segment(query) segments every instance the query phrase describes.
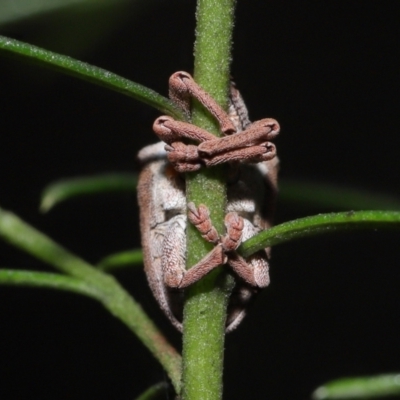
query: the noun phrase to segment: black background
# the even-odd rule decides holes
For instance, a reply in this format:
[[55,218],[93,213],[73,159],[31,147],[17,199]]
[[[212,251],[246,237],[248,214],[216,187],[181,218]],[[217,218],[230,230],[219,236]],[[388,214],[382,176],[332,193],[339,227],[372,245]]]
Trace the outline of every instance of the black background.
[[[399,7],[395,1],[316,1],[260,2],[238,1],[232,72],[254,120],[272,116],[280,121],[282,128],[277,144],[281,162],[281,177],[336,184],[399,196],[398,179],[400,169],[399,154]],[[400,371],[398,232],[376,230],[312,238],[274,248],[270,286],[259,298],[241,327],[226,338],[225,399],[307,399],[316,386],[334,378]],[[77,199],[61,204],[44,216],[38,212],[40,192],[49,183],[60,178],[114,171],[139,171],[134,156],[143,145],[156,141],[150,125],[159,112],[121,95],[39,67],[2,57],[0,61],[1,113],[0,153],[0,206],[13,211],[75,253],[94,263],[110,253],[139,246],[137,201],[134,194],[106,195]],[[44,290],[0,287],[0,399],[132,399],[151,384],[164,379],[163,370],[129,330],[94,301],[76,295]],[[166,96],[168,75],[178,70],[192,70],[195,1],[154,1],[139,9],[128,6],[115,30],[99,38],[96,46],[78,56],[84,60],[151,87]],[[58,24],[74,24],[70,13],[51,14],[4,27],[0,33],[69,55],[65,42],[57,44]],[[179,348],[181,336],[169,326],[149,293],[142,270],[126,270],[116,275],[164,330],[171,341]],[[48,267],[0,241],[0,266],[51,271]],[[302,207],[281,201],[276,223],[329,210]],[[89,27],[96,24],[97,14],[83,13]]]

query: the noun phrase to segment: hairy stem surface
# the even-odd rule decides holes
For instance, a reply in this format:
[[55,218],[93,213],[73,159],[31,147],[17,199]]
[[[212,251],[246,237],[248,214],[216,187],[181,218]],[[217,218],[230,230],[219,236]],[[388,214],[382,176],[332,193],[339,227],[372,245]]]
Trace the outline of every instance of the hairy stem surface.
[[[233,282],[221,273],[219,267],[187,291],[184,313],[183,362],[183,387],[182,398],[186,400],[213,400],[222,398],[222,381],[224,334],[228,298]],[[235,0],[199,0],[197,6],[197,27],[196,31],[194,80],[213,96],[220,105],[226,109],[228,104],[228,94],[231,41]],[[189,174],[186,181],[188,202],[193,201],[196,205],[205,204],[210,210],[212,221],[219,232],[224,233],[223,222],[225,212],[226,192],[223,166],[207,170],[203,169],[200,173]],[[192,266],[210,251],[211,246],[202,239],[196,229],[189,227],[187,240],[188,246],[187,267]],[[219,136],[219,127],[209,113],[198,103],[193,101],[193,123]]]

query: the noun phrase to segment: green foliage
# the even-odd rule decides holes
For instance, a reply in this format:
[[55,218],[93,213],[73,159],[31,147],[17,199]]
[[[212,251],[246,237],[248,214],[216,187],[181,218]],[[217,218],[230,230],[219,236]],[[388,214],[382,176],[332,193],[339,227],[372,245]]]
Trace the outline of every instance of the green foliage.
[[315,390],[312,396],[313,400],[337,400],[341,399],[345,400],[360,399],[370,399],[386,397],[397,396],[400,394],[400,374],[389,374],[367,377],[359,377],[339,379],[325,384]]
[[400,212],[380,211],[350,211],[348,212],[321,214],[286,222],[264,231],[254,236],[242,244],[239,248],[239,252],[244,256],[248,256],[264,248],[286,242],[301,238],[335,232],[359,229],[364,229],[391,228],[400,228]]
[[[25,18],[28,18],[45,13],[53,12],[62,9],[79,6],[84,6],[92,8],[102,7],[110,5],[110,3],[115,3],[115,0],[95,0],[97,1],[89,0],[3,0],[0,4],[0,24],[9,23]],[[127,0],[117,0],[117,2],[123,2]]]
[[35,272],[3,270],[0,276],[0,283],[8,285],[22,285],[67,290],[77,293],[87,295],[99,301],[113,315],[124,323],[142,342],[161,363],[169,375],[177,392],[180,387],[180,357],[175,350],[165,339],[139,305],[117,282],[113,277],[102,272],[65,249],[43,234],[23,221],[12,213],[0,209],[0,237],[7,242],[56,268],[68,276]]
[[102,259],[97,265],[101,269],[108,272],[113,271],[116,269],[122,268],[127,266],[138,265],[143,265],[143,258],[142,251],[139,249],[136,250],[129,250],[112,254]]
[[65,179],[52,183],[43,190],[41,198],[40,210],[45,213],[59,203],[78,196],[111,192],[130,191],[135,191],[137,182],[137,176],[133,174],[107,174],[95,176]]
[[155,108],[162,112],[180,119],[184,119],[182,112],[168,99],[162,96],[151,89],[98,67],[93,66],[81,61],[59,54],[13,39],[2,36],[0,36],[0,51],[41,65],[78,78],[88,81],[131,97]]

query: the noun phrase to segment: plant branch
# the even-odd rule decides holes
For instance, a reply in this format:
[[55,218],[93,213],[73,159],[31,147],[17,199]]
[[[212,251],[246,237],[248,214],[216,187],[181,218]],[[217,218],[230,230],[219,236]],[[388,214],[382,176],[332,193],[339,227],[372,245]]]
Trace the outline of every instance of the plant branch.
[[[222,398],[222,378],[225,320],[229,293],[233,286],[232,278],[227,278],[218,268],[187,290],[184,312],[183,361],[183,389],[182,398],[186,400],[200,399],[205,400],[218,399]],[[198,84],[208,91],[219,104],[226,109],[228,104],[229,72],[234,9],[235,0],[197,0],[197,17],[194,78]],[[204,204],[209,208],[213,223],[219,232],[223,232],[223,222],[226,202],[225,169],[223,166],[193,174],[187,174],[186,185],[187,200],[195,203],[195,205]],[[202,239],[196,229],[190,226],[187,230],[187,267],[192,266],[211,250],[211,246]],[[194,101],[192,111],[193,123],[216,135],[220,134],[218,124],[198,102]]]

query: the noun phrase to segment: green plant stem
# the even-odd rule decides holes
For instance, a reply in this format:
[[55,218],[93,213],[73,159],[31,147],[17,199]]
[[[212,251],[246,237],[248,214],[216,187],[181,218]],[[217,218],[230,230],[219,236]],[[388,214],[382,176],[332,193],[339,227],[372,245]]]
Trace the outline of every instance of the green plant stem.
[[[183,361],[183,386],[182,398],[186,400],[213,400],[222,398],[222,377],[225,321],[228,296],[233,284],[232,279],[220,274],[222,270],[218,269],[187,290],[184,312]],[[199,0],[197,6],[197,18],[194,77],[197,83],[210,93],[219,104],[226,109],[228,102],[228,94],[231,41],[235,0]],[[224,167],[201,171],[196,174],[187,174],[187,199],[196,205],[205,204],[210,210],[212,221],[219,232],[223,232],[223,223],[226,201],[226,190],[224,182]],[[187,240],[187,267],[192,266],[210,251],[211,246],[202,239],[196,229],[189,226]],[[211,116],[198,102],[193,101],[193,123],[219,136],[219,127]]]
[[[113,277],[100,271],[62,247],[45,235],[29,225],[12,213],[0,209],[0,237],[15,246],[82,282],[81,293],[97,298],[109,312],[123,322],[141,341],[161,364],[167,372],[177,392],[180,390],[181,358],[174,348],[169,344],[140,306]],[[64,281],[63,289],[67,289],[67,284],[70,290],[75,283],[74,289],[78,292],[77,281]],[[27,285],[32,286],[36,276],[30,275],[25,275]],[[37,287],[45,284],[43,276],[38,275]],[[93,292],[84,293],[84,288],[92,288]],[[21,285],[22,275],[15,275],[14,282],[19,276]],[[61,278],[55,275],[56,280]]]

